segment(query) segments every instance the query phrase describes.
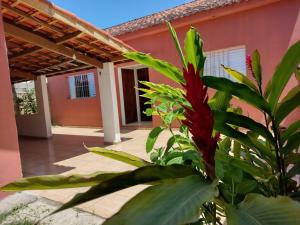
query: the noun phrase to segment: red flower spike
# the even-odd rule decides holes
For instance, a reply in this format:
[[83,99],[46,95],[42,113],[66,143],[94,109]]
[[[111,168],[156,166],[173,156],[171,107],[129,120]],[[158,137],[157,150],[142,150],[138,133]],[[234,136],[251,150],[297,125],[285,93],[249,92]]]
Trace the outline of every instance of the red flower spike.
[[246,58],[246,63],[248,68],[251,73],[251,75],[255,78],[254,72],[252,66],[252,60],[250,55],[247,55]]
[[219,133],[214,138],[212,137],[213,127],[214,120],[212,111],[207,103],[208,99],[207,90],[202,81],[200,75],[199,70],[195,71],[194,66],[189,63],[187,69],[188,70],[184,69],[183,73],[186,83],[186,84],[182,86],[186,89],[186,93],[185,97],[187,101],[191,104],[192,108],[185,107],[185,112],[186,120],[182,122],[187,126],[198,149],[202,154],[205,167],[207,175],[213,180],[215,176],[215,163],[214,159],[215,153],[217,146],[217,142],[219,139]]

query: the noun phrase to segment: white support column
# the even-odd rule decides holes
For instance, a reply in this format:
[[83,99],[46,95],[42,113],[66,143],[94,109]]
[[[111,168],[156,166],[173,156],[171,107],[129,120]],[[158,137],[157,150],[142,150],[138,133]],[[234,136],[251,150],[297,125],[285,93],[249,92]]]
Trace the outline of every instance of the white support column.
[[36,94],[38,110],[38,114],[40,118],[40,124],[41,135],[42,137],[46,137],[48,138],[52,136],[51,123],[50,107],[49,104],[48,93],[46,80],[46,76],[42,75],[43,76],[38,76],[37,81],[36,79],[35,86]]
[[103,63],[103,67],[102,71],[98,68],[98,75],[99,89],[101,105],[102,116],[104,135],[104,142],[111,143],[117,143],[121,141],[120,134],[119,118],[118,113],[117,101],[116,88],[115,79],[114,66],[112,62],[106,62],[108,63]]

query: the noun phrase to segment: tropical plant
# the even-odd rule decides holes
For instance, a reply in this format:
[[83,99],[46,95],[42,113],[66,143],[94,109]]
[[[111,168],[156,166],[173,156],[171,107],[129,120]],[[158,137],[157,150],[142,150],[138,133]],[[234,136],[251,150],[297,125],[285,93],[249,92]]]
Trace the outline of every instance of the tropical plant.
[[[160,116],[163,124],[150,132],[146,145],[146,151],[150,153],[151,163],[130,154],[96,147],[88,148],[91,152],[136,166],[136,170],[116,173],[97,172],[93,174],[64,176],[60,175],[25,178],[2,187],[2,191],[10,191],[83,187],[92,186],[88,191],[78,194],[55,212],[60,211],[131,186],[142,184],[149,184],[148,188],[138,194],[124,205],[119,212],[106,221],[104,225],[117,224],[143,225],[162,224],[178,225],[191,224],[215,224],[244,225],[255,224],[270,225],[279,224],[292,225],[300,223],[299,184],[292,179],[299,173],[299,163],[300,121],[295,121],[285,129],[281,129],[282,121],[295,109],[299,106],[299,85],[289,91],[285,97],[280,95],[300,62],[300,41],[290,47],[279,64],[273,76],[264,90],[262,80],[262,70],[259,52],[255,51],[252,56],[247,58],[247,63],[253,79],[223,65],[226,72],[236,80],[203,75],[205,59],[202,42],[196,29],[192,28],[187,32],[184,45],[185,56],[180,46],[176,33],[169,23],[168,25],[183,64],[183,72],[169,63],[138,52],[125,53],[126,57],[152,68],[182,86],[182,90],[163,84],[143,83],[150,88],[144,90],[144,97],[149,99],[148,103],[152,106],[146,113]],[[265,119],[264,124],[256,122],[251,117],[243,115],[240,109],[231,106],[230,101],[233,96],[260,110]],[[165,146],[155,147],[156,138],[165,130],[170,130],[171,137]],[[207,93],[208,87],[217,91],[209,100]],[[171,127],[175,120],[180,126],[179,132]]]
[[15,100],[16,108],[17,109],[19,114],[24,115],[35,114],[37,111],[37,107],[36,94],[34,89],[27,89],[22,93],[16,94]]

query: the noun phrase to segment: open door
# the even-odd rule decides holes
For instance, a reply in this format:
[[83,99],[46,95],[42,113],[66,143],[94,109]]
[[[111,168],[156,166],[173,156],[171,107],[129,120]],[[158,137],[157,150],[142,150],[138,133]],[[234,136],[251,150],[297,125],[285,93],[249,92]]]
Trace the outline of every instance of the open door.
[[[146,111],[146,109],[150,107],[149,105],[145,105],[145,102],[148,101],[146,98],[140,96],[144,93],[140,91],[139,92],[139,101],[140,109],[141,121],[152,121],[152,117],[147,116],[144,112]],[[141,69],[137,69],[137,75],[138,81],[149,81],[149,75],[148,68],[143,68]],[[138,86],[139,88],[148,89],[148,87],[140,83],[138,83]]]
[[135,85],[134,70],[132,69],[122,69],[122,74],[123,94],[124,100],[125,116],[125,120],[126,124],[139,121],[138,120],[137,109],[136,96],[135,89]]

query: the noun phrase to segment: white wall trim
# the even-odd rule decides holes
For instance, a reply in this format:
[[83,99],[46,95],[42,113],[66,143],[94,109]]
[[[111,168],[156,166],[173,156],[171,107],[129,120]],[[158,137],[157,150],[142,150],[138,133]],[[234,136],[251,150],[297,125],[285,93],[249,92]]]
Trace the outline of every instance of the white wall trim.
[[119,92],[120,99],[121,111],[121,118],[122,126],[125,126],[126,125],[125,110],[124,100],[123,87],[122,77],[122,73],[121,69],[123,68],[118,68],[117,71],[118,76]]

